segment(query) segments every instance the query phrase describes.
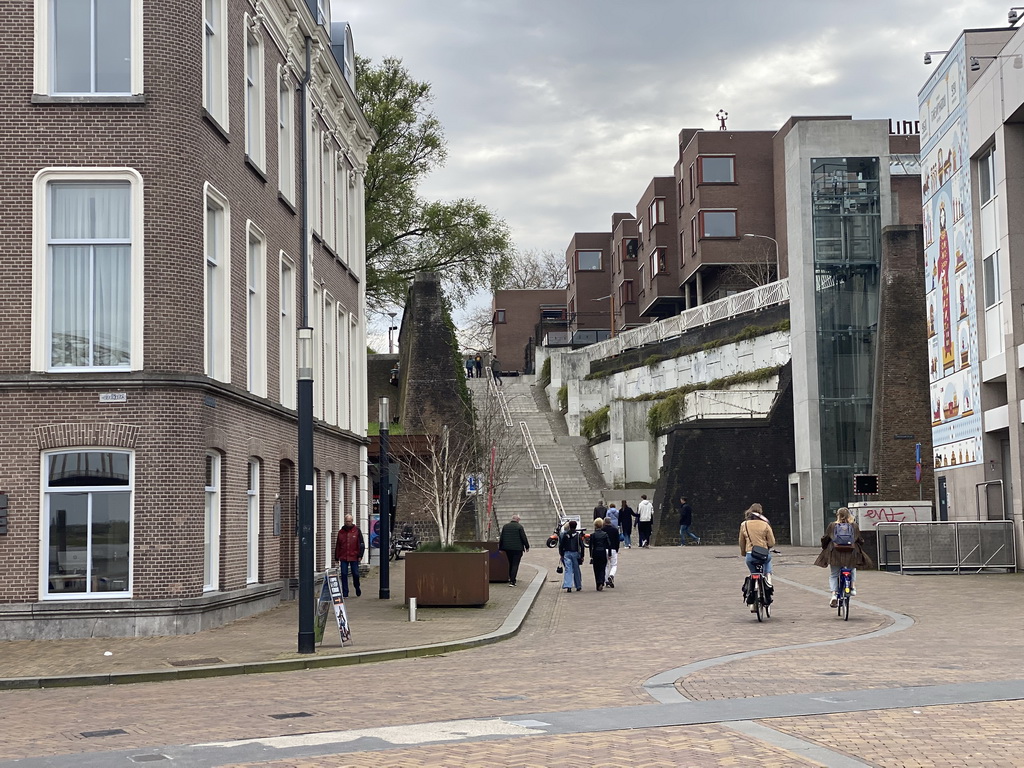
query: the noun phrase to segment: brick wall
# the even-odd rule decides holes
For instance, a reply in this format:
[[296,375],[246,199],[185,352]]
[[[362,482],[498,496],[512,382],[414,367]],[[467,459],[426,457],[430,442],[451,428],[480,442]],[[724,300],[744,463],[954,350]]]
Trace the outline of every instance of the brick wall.
[[677,544],[679,539],[677,503],[681,495],[687,496],[694,511],[692,530],[706,543],[735,544],[743,512],[755,501],[762,505],[780,544],[790,542],[789,522],[788,475],[795,470],[791,365],[786,365],[780,375],[779,396],[768,420],[701,420],[678,426],[668,436],[668,444],[654,499],[656,511],[655,545]]

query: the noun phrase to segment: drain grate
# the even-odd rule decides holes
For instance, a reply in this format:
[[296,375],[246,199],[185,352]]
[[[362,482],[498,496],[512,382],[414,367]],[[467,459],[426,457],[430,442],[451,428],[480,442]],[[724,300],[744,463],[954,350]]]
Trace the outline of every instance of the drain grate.
[[223,659],[216,657],[209,657],[211,658],[191,659],[174,661],[168,662],[172,666],[180,667],[197,666],[206,666],[224,663]]
[[519,695],[509,695],[511,696],[490,697],[496,701],[521,701],[526,700],[527,697]]
[[83,732],[80,735],[85,738],[105,737],[119,735],[127,735],[127,731],[120,729],[110,729],[106,730],[102,730]]
[[163,760],[169,760],[170,758],[164,755],[137,755],[135,756],[130,756],[129,759],[134,762],[140,763],[145,762],[153,762]]
[[307,717],[312,717],[313,715],[307,712],[295,712],[291,713],[270,714],[269,717],[280,720]]

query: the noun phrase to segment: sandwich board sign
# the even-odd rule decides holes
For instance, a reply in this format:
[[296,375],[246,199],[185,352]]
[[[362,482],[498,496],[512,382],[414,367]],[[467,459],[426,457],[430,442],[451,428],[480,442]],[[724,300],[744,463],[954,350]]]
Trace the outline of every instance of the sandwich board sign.
[[316,622],[314,630],[315,643],[323,642],[323,637],[329,611],[333,607],[335,619],[339,630],[342,646],[351,641],[351,636],[338,574],[328,571],[325,575],[316,611]]

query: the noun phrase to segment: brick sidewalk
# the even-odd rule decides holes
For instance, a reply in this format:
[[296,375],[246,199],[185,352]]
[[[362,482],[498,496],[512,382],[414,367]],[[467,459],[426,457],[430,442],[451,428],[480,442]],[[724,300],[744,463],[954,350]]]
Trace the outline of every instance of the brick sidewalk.
[[363,581],[363,595],[346,599],[346,609],[353,638],[343,648],[332,612],[321,643],[314,654],[297,654],[298,606],[294,600],[272,610],[222,627],[191,635],[164,637],[110,638],[38,641],[0,641],[0,679],[87,676],[179,670],[305,659],[320,659],[439,643],[450,643],[496,631],[507,618],[536,572],[525,567],[519,587],[511,588],[503,583],[491,583],[489,603],[479,608],[418,608],[416,622],[409,622],[404,595],[404,559],[390,565],[391,600],[379,600],[376,568]]

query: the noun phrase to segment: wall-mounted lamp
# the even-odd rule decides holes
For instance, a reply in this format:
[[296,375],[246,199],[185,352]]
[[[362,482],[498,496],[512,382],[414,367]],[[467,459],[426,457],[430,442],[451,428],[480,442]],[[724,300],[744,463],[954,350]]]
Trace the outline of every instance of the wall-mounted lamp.
[[1007,19],[1010,26],[1012,26],[1018,22],[1022,18],[1018,11],[1024,10],[1024,7],[1011,7],[1008,13]]
[[1014,61],[1013,65],[1014,69],[1020,69],[1024,68],[1024,55],[1018,54],[1014,55],[994,55],[988,56],[982,55],[970,57],[970,71],[975,72],[979,71],[981,67],[979,59],[985,59],[1012,58]]
[[924,53],[923,62],[926,65],[930,65],[932,62],[932,56],[933,54],[937,55],[940,54],[944,55],[948,53],[948,50],[944,50],[938,51],[929,51]]

